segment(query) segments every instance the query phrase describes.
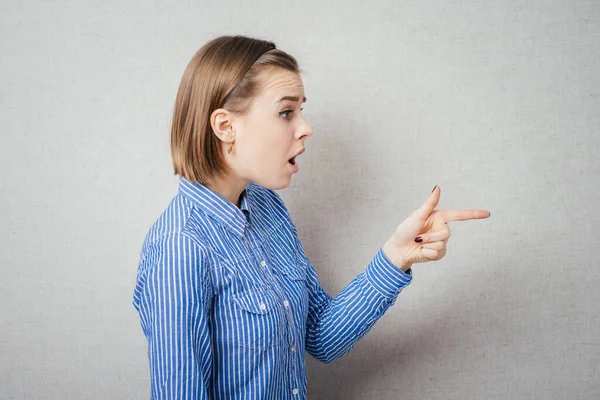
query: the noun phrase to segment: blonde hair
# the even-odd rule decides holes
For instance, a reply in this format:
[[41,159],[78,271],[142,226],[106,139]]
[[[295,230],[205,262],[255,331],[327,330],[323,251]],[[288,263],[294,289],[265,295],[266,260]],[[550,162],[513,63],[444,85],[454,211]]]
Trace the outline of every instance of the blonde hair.
[[261,87],[260,73],[269,68],[278,67],[297,73],[301,73],[296,59],[290,55],[278,49],[273,42],[237,35],[235,36],[220,36],[208,42],[199,49],[187,65],[180,83],[175,103],[171,131],[171,151],[174,173],[194,182],[203,184],[212,183],[215,176],[224,177],[230,172],[221,149],[220,139],[214,134],[210,122],[210,117],[213,111],[219,108],[242,114],[248,110],[253,97],[257,95]]

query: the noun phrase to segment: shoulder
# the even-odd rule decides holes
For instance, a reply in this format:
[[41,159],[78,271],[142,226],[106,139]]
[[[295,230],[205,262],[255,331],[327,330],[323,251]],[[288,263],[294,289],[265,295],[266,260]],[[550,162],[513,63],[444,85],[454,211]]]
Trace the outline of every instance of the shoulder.
[[176,195],[150,227],[145,238],[145,242],[154,242],[164,237],[182,232],[190,218],[192,213],[192,207],[184,196]]
[[[189,223],[195,218],[195,213],[193,213],[193,207],[188,200],[178,194],[173,198],[168,206],[155,221],[149,229],[145,237],[140,255],[140,267],[144,266],[147,268],[158,262],[158,258],[168,256],[172,259],[182,257],[190,257],[197,258],[206,256],[207,249],[205,244],[201,242],[198,238],[191,234],[188,228]],[[147,260],[152,257],[152,260]]]
[[183,232],[176,232],[163,235],[150,242],[146,242],[139,262],[136,283],[138,293],[149,291],[157,292],[166,288],[173,288],[175,284],[189,288],[188,293],[190,297],[208,296],[211,292],[210,277],[209,271],[211,263],[210,255],[205,246]]

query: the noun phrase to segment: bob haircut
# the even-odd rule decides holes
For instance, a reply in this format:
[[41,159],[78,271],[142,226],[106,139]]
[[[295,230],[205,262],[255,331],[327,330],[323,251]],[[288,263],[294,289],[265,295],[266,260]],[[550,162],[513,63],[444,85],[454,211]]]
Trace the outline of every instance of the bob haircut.
[[292,72],[301,73],[296,59],[278,48],[273,42],[237,35],[235,36],[220,36],[209,41],[198,50],[187,65],[181,80],[175,102],[170,139],[172,160],[175,175],[179,175],[190,181],[202,184],[214,183],[213,177],[226,177],[231,171],[225,160],[221,147],[220,139],[214,134],[210,121],[211,113],[220,108],[243,115],[248,109],[254,96],[258,95],[262,87],[260,74],[269,68],[279,67]]

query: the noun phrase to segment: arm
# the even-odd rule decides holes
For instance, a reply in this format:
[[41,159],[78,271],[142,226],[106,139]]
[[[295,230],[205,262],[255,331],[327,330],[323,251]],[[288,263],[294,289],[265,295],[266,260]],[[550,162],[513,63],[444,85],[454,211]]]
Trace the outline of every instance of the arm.
[[144,285],[140,290],[139,309],[142,326],[148,340],[148,354],[150,367],[151,399],[208,399],[207,389],[210,377],[212,360],[208,316],[211,292],[208,281],[202,249],[190,239],[182,235],[177,234],[164,237],[154,245],[146,260],[153,265],[148,266],[146,275],[140,279],[137,286]]
[[300,262],[306,266],[307,273],[306,282],[309,300],[305,344],[306,351],[314,357],[325,363],[333,362],[351,350],[359,339],[365,335],[388,308],[394,304],[398,295],[412,280],[412,271],[408,265],[401,265],[405,272],[390,260],[381,248],[364,271],[356,277],[333,299],[320,284],[314,267],[306,255],[295,225],[281,197],[273,190],[267,190],[272,194],[277,212],[289,222],[296,245],[296,249]]
[[300,257],[307,267],[307,287],[309,294],[309,309],[307,321],[306,342],[306,350],[312,356],[325,363],[331,363],[350,351],[355,345],[372,327],[375,323],[395,302],[398,295],[412,280],[412,270],[408,269],[406,273],[392,263],[380,249],[364,271],[356,277],[333,299],[320,285],[314,267],[307,258],[302,245],[296,233],[296,241]]

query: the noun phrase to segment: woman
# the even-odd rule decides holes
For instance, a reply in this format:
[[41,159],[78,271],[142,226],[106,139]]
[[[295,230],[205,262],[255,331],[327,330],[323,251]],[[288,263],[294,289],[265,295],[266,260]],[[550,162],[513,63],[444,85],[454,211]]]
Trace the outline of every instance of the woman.
[[305,140],[313,134],[301,112],[305,96],[297,61],[270,42],[241,36],[223,36],[210,41],[196,53],[185,70],[177,95],[171,133],[171,146],[174,170],[180,177],[179,192],[148,232],[141,253],[134,299],[148,343],[152,398],[185,399],[306,399],[305,351],[325,363],[333,362],[349,351],[395,301],[401,290],[412,281],[411,264],[442,259],[450,233],[447,221],[487,218],[490,213],[484,210],[435,210],[441,190],[436,186],[426,202],[403,222],[377,253],[367,267],[334,298],[323,289],[298,237],[297,230],[281,198],[274,190],[285,188],[298,168],[295,159],[305,151]]

